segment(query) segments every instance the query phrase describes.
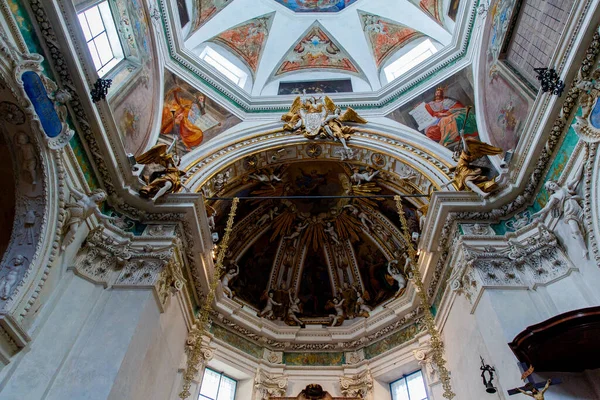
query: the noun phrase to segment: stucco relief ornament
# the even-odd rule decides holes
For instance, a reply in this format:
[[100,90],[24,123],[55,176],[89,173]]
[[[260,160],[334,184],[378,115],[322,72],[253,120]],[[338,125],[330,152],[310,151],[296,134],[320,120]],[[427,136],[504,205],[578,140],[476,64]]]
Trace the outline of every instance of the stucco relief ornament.
[[548,180],[544,185],[547,190],[551,194],[545,206],[538,212],[534,216],[534,222],[544,222],[548,214],[553,218],[561,218],[569,227],[572,238],[576,240],[587,258],[588,252],[585,235],[584,212],[582,205],[582,198],[577,193],[577,189],[582,177],[584,164],[582,163],[577,170],[573,177],[568,180],[562,187],[556,181]]
[[61,248],[63,250],[72,243],[79,228],[84,221],[93,214],[102,221],[110,221],[116,219],[105,215],[100,211],[99,204],[105,201],[106,197],[106,193],[101,190],[96,190],[90,196],[69,185],[69,189],[73,200],[66,203],[65,207],[66,213],[65,232]]
[[285,396],[287,391],[288,383],[288,377],[284,375],[280,376],[266,373],[262,369],[258,368],[254,383],[256,391],[256,400],[267,400],[273,397]]
[[289,112],[282,116],[282,119],[285,123],[284,130],[303,134],[306,139],[330,139],[342,144],[344,159],[350,159],[354,157],[353,151],[348,147],[347,143],[350,139],[352,134],[356,131],[355,127],[345,125],[349,123],[367,124],[367,121],[361,117],[350,107],[342,114],[340,109],[328,96],[316,98],[312,96],[304,96],[303,100],[299,95],[295,100]]
[[373,379],[369,370],[357,375],[349,377],[344,376],[340,377],[340,382],[341,392],[343,396],[348,397],[366,398],[373,389]]
[[8,300],[18,279],[19,270],[25,263],[26,259],[23,255],[18,255],[14,257],[10,264],[6,266],[7,273],[0,279],[0,300]]
[[600,96],[600,69],[596,69],[591,75],[588,80],[583,79],[580,72],[579,76],[576,82],[576,86],[580,91],[580,102],[582,110],[582,116],[576,116],[576,121],[572,126],[575,131],[582,140],[589,143],[595,143],[600,142],[600,104],[599,100]]

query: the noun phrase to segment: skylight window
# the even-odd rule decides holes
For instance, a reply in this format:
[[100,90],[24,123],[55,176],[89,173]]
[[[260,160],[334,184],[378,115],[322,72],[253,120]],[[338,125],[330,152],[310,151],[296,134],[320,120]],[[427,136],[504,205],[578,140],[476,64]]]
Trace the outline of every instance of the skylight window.
[[236,391],[237,381],[207,367],[204,372],[200,392],[199,400],[234,400]]
[[86,41],[96,69],[99,75],[103,76],[113,68],[124,56],[123,51],[108,2],[109,1],[105,0],[77,14]]
[[210,47],[206,47],[201,53],[200,58],[209,64],[238,86],[242,88],[245,86],[248,76],[248,74],[243,71]]
[[431,41],[432,40],[427,39],[409,51],[404,55],[386,67],[384,69],[386,77],[389,82],[393,81],[437,52],[436,48]]

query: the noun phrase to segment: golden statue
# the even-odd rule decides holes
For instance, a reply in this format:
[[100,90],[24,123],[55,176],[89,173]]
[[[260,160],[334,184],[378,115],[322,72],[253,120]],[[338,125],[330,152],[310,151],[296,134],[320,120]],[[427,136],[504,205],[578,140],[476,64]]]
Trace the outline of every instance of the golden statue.
[[455,152],[453,158],[458,164],[449,170],[454,174],[454,179],[442,187],[448,186],[450,183],[455,182],[459,190],[471,190],[484,198],[499,188],[495,178],[490,178],[484,175],[481,168],[473,165],[473,162],[482,157],[488,155],[495,155],[502,154],[503,150],[499,148],[471,138],[465,138],[461,132],[462,145],[462,150]]
[[356,129],[356,128],[344,125],[349,122],[363,124],[368,122],[358,115],[355,110],[349,108],[342,114],[340,109],[328,96],[316,98],[313,96],[305,96],[304,102],[299,95],[293,103],[290,111],[282,116],[282,121],[286,122],[283,129],[291,132],[298,131],[304,135],[307,139],[330,139],[340,142],[344,148],[343,159],[349,159],[353,157],[353,151],[347,146],[347,142]]
[[151,198],[152,201],[156,201],[160,197],[168,193],[174,193],[181,189],[181,177],[186,173],[178,169],[180,162],[179,158],[171,152],[175,142],[169,147],[165,144],[160,144],[156,145],[136,159],[137,163],[146,165],[143,175],[143,181],[146,185],[138,191],[142,198]]
[[518,391],[523,394],[533,398],[536,400],[544,400],[544,394],[548,389],[552,383],[552,379],[548,379],[544,388],[540,391],[531,384],[526,385],[524,389],[526,390],[524,390],[517,388]]

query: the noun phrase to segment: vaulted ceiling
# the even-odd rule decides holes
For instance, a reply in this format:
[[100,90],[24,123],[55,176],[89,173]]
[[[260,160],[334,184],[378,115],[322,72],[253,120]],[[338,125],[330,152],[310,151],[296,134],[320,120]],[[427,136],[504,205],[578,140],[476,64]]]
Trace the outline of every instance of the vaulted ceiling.
[[186,8],[180,5],[179,14],[181,18],[184,47],[197,57],[207,45],[230,60],[247,68],[251,76],[251,83],[244,88],[253,96],[276,94],[276,82],[327,79],[352,78],[353,92],[371,92],[379,90],[388,83],[381,73],[384,66],[406,52],[420,40],[430,38],[438,50],[450,44],[454,33],[456,16],[449,17],[447,7],[459,5],[459,1],[427,0],[195,0]]

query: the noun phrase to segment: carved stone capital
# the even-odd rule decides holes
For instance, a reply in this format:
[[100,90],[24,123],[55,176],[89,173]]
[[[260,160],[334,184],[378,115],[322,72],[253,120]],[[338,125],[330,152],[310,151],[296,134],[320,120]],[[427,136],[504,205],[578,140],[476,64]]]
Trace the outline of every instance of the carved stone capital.
[[373,388],[373,379],[371,374],[368,370],[364,372],[357,375],[347,377],[345,376],[340,377],[340,382],[341,392],[344,397],[352,397],[365,398],[372,392]]
[[288,384],[288,377],[284,375],[269,374],[259,368],[257,371],[254,382],[255,394],[254,400],[267,400],[273,397],[282,397],[286,395]]
[[429,341],[422,346],[417,349],[413,350],[413,355],[414,357],[424,369],[427,375],[427,380],[430,385],[439,381],[439,376],[437,364],[433,361],[432,354],[432,349]]

